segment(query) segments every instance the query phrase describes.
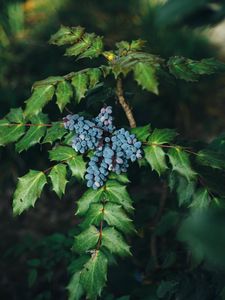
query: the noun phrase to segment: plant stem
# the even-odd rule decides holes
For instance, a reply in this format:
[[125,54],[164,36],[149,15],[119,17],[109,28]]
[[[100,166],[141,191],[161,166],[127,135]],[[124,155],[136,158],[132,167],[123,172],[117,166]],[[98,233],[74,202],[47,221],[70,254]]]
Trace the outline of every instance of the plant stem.
[[116,88],[116,92],[119,102],[123,109],[129,122],[129,124],[131,128],[135,128],[136,126],[136,122],[133,115],[132,111],[124,96],[123,89],[122,79],[119,77],[117,80]]

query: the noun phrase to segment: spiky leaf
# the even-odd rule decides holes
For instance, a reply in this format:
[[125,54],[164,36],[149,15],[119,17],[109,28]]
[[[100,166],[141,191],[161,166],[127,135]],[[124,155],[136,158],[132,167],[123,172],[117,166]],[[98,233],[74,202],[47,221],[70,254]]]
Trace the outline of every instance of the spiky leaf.
[[122,236],[117,230],[112,227],[108,227],[108,228],[103,229],[102,238],[102,246],[106,247],[111,253],[119,255],[123,257],[124,256],[132,255],[131,254],[129,248],[129,247],[124,240]]
[[80,281],[81,272],[77,272],[75,273],[74,273],[67,287],[69,294],[68,300],[79,300],[82,296],[84,294],[84,290]]
[[76,93],[76,99],[77,103],[79,103],[81,99],[85,97],[85,93],[87,92],[88,88],[88,77],[86,73],[79,72],[75,74],[75,75],[72,79],[72,85],[74,86]]
[[26,133],[21,140],[19,140],[16,144],[16,151],[21,152],[28,149],[32,146],[40,142],[41,138],[45,135],[46,130],[46,126],[44,125],[48,122],[48,118],[47,115],[40,113],[40,114],[31,118],[31,125]]
[[105,194],[104,192],[105,199],[113,203],[115,203],[121,205],[126,211],[131,212],[133,211],[132,201],[126,189],[126,186],[121,184],[118,182],[113,180],[109,180],[106,184],[105,189]]
[[8,144],[16,141],[24,134],[25,130],[25,126],[23,126],[20,124],[11,124],[8,120],[4,119],[2,120],[0,120],[0,146],[4,146]]
[[42,143],[49,143],[51,144],[57,140],[60,140],[67,132],[67,130],[66,130],[61,122],[53,122],[51,127],[47,129],[47,132],[44,139],[43,139]]
[[143,62],[139,62],[135,65],[134,70],[134,77],[135,79],[142,88],[154,93],[154,94],[158,94],[158,82],[156,74],[156,67],[151,64],[145,63]]
[[162,145],[160,144],[170,143],[175,137],[177,135],[175,131],[171,129],[157,129],[156,127],[152,133],[149,138],[148,141],[153,144],[157,144]]
[[96,300],[98,295],[99,297],[104,286],[106,281],[107,267],[108,262],[106,257],[100,250],[96,250],[92,255],[89,261],[85,264],[83,269],[81,273],[81,281],[82,285],[86,292],[88,298],[92,300]]
[[44,173],[39,171],[34,170],[30,170],[27,174],[22,177],[20,177],[17,186],[13,199],[13,211],[15,215],[20,214],[25,210],[34,205],[36,201],[40,196],[43,188],[47,181],[46,182],[46,177]]
[[80,235],[75,236],[75,240],[73,248],[76,252],[82,254],[82,253],[86,253],[87,250],[92,249],[96,246],[99,239],[99,234],[100,234],[96,227],[92,226],[89,227],[89,228],[79,234]]
[[150,145],[145,147],[144,146],[144,151],[146,160],[147,160],[151,167],[151,168],[157,172],[159,176],[166,171],[167,167],[168,168],[166,163],[165,154],[164,150],[159,146],[155,145]]
[[67,44],[71,44],[77,42],[82,36],[84,32],[84,28],[80,27],[81,26],[73,27],[61,26],[59,30],[54,34],[52,35],[50,41],[48,41],[52,44],[58,45],[59,46]]
[[199,151],[198,154],[197,159],[200,164],[211,167],[217,169],[225,169],[225,155],[222,153],[218,153],[218,152],[206,149],[205,150]]
[[67,172],[66,169],[66,165],[62,164],[58,164],[54,166],[49,174],[49,176],[51,180],[53,188],[53,189],[59,197],[63,197],[62,196],[65,192],[65,188],[68,181],[67,182],[66,176]]
[[174,148],[171,148],[168,152],[169,159],[172,166],[172,169],[187,178],[188,182],[189,181],[195,178],[196,174],[193,170],[190,163],[189,156],[185,151],[178,147]]
[[57,98],[56,102],[61,112],[62,112],[64,108],[70,101],[73,95],[73,89],[70,83],[64,80],[65,81],[60,82],[57,86],[56,91],[56,98]]
[[87,190],[78,201],[77,203],[78,207],[77,212],[76,214],[81,216],[85,215],[88,210],[90,206],[90,204],[96,203],[100,202],[103,196],[103,192],[104,192],[102,188],[101,188],[97,190],[89,189]]
[[31,96],[28,100],[24,101],[26,102],[26,107],[24,112],[25,116],[30,117],[34,115],[37,115],[42,109],[52,98],[54,94],[54,90],[55,90],[53,85],[44,85],[42,86],[37,86],[34,90]]
[[136,231],[135,230],[131,219],[127,217],[127,216],[123,209],[119,205],[112,203],[108,202],[104,207],[104,211],[103,215],[104,219],[108,224],[108,225],[116,227],[116,228],[125,233],[128,233]]
[[193,196],[193,200],[190,206],[194,208],[201,209],[207,208],[210,202],[211,197],[210,196],[206,188],[199,188]]

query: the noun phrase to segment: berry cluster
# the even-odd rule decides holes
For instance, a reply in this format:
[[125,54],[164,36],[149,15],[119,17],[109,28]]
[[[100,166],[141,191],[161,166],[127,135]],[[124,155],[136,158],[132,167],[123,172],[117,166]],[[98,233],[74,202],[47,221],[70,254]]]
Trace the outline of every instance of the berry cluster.
[[141,142],[137,140],[134,134],[131,134],[123,128],[116,130],[113,124],[112,111],[112,107],[108,106],[101,109],[101,110],[98,116],[90,121],[89,120],[85,120],[83,116],[75,115],[68,115],[64,120],[64,124],[65,128],[76,133],[72,142],[72,146],[75,150],[75,151],[83,154],[88,150],[96,150],[90,160],[85,177],[87,180],[87,186],[96,189],[102,186],[107,179],[109,172],[112,171],[119,175],[122,172],[126,172],[129,165],[129,160],[133,162],[142,157]]

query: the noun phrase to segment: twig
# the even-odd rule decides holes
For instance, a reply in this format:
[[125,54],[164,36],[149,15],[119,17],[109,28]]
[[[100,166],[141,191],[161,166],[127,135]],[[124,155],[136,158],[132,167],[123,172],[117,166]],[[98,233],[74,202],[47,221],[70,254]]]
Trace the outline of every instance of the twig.
[[119,77],[117,80],[116,88],[116,92],[119,102],[123,109],[129,122],[131,128],[135,128],[136,126],[136,122],[133,115],[132,111],[124,96],[123,90],[122,79]]

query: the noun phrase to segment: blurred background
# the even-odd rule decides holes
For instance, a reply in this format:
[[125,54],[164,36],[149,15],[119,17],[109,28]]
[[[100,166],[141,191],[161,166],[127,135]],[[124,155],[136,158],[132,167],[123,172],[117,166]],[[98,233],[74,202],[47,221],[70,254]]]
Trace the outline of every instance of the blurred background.
[[[148,51],[166,58],[177,55],[185,56],[194,59],[214,57],[225,62],[225,1],[207,0],[115,0],[111,1],[91,0],[78,1],[74,0],[0,0],[0,119],[6,114],[11,107],[20,107],[29,96],[33,82],[53,75],[62,75],[86,66],[86,60],[77,62],[71,58],[63,57],[63,50],[48,44],[49,36],[58,30],[61,24],[71,26],[82,25],[89,32],[94,32],[105,37],[105,46],[109,49],[119,40],[146,39]],[[35,208],[16,218],[12,217],[12,196],[18,177],[23,175],[29,169],[45,169],[47,164],[47,151],[40,154],[39,147],[32,148],[29,152],[16,155],[13,145],[0,150],[0,232],[1,236],[0,247],[1,258],[0,265],[0,299],[58,299],[66,299],[66,286],[68,279],[67,269],[71,258],[70,250],[78,222],[74,215],[76,200],[84,189],[76,183],[71,184],[64,198],[60,200],[51,192],[46,190]],[[162,76],[160,80],[160,95],[156,96],[142,91],[131,81],[125,83],[138,125],[149,123],[155,128],[176,128],[183,139],[200,140],[207,143],[225,130],[225,75],[203,77],[198,83],[187,83]],[[132,267],[125,260],[120,277],[113,268],[108,279],[110,283],[106,295],[101,299],[110,299],[131,293],[131,286],[137,289],[146,263],[151,255],[148,250],[138,251],[147,246],[137,239],[132,242],[138,248]],[[145,180],[140,179],[132,185],[131,189],[133,197],[143,222],[152,217],[150,212],[143,217],[141,213],[146,211],[145,203],[149,204],[150,198],[157,202],[160,187],[157,176],[143,173]],[[189,280],[196,291],[178,299],[217,299],[212,293],[207,296],[209,286],[218,275],[218,269],[214,272],[209,267],[207,271],[197,270],[195,276]],[[151,188],[142,190],[142,203],[140,203],[140,190],[147,180],[151,180]],[[132,299],[158,299],[151,296],[141,296],[137,293]],[[149,264],[149,274],[158,277],[156,269]],[[150,279],[145,279],[145,286],[152,288]],[[180,262],[171,268],[180,267]],[[120,284],[122,279],[124,283],[122,288]],[[145,260],[139,259],[144,254]],[[142,227],[141,221],[136,225]],[[186,264],[180,268],[188,268]],[[197,291],[201,293],[195,298]],[[172,209],[179,211],[176,206]]]

